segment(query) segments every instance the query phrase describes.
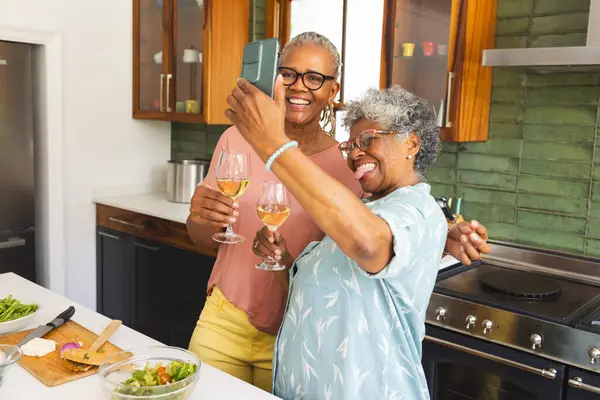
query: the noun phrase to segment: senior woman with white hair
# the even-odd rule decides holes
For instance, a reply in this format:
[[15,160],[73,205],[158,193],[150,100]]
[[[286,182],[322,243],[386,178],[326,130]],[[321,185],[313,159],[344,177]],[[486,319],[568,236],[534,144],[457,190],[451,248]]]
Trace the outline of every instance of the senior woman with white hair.
[[[432,108],[423,100],[400,87],[368,91],[361,100],[348,103],[345,123],[350,129],[350,139],[339,146],[364,191],[373,195],[362,202],[341,184],[322,171],[288,140],[283,130],[282,82],[278,76],[275,102],[242,79],[227,100],[232,109],[225,112],[246,139],[327,236],[322,241],[310,243],[294,262],[285,248],[285,239],[276,233],[275,241],[284,264],[292,267],[289,274],[277,272],[283,285],[290,276],[289,296],[285,317],[276,342],[274,360],[274,393],[285,399],[390,399],[394,398],[427,399],[429,395],[421,363],[421,344],[425,334],[425,313],[434,285],[447,232],[446,220],[423,179],[427,170],[435,161],[440,151],[440,137]],[[264,245],[259,232],[254,243]]]

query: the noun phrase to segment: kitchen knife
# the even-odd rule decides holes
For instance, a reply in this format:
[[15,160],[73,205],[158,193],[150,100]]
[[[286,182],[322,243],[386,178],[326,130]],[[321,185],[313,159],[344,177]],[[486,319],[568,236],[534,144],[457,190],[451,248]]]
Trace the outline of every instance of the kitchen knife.
[[24,345],[31,340],[35,338],[41,338],[53,329],[58,328],[66,322],[73,316],[75,312],[75,308],[71,305],[70,307],[57,316],[55,319],[45,325],[41,325],[26,336],[15,346],[20,347]]

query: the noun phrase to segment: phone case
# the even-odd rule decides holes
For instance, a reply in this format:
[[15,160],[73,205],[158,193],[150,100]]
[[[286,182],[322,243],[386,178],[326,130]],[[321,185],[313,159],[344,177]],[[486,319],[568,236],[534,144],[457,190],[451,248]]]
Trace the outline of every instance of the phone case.
[[274,82],[277,75],[279,60],[280,45],[278,39],[274,38],[270,38],[248,43],[244,49],[242,71],[241,77],[253,84],[268,96],[273,97],[273,92]]

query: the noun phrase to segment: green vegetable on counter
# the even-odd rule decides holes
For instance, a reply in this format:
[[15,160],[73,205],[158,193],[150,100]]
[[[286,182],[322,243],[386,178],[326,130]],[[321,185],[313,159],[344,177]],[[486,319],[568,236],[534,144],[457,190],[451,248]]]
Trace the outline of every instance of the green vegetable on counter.
[[29,315],[35,312],[39,307],[35,304],[23,304],[19,301],[13,298],[11,294],[8,297],[0,300],[0,323],[15,320]]
[[[193,363],[176,362],[174,361],[169,363],[166,367],[159,363],[152,367],[147,364],[144,369],[134,371],[131,378],[121,383],[129,388],[118,390],[122,394],[133,396],[145,396],[165,394],[172,390],[169,386],[194,374],[197,370],[197,365]],[[186,397],[174,394],[173,398],[167,397],[169,400],[173,400]]]

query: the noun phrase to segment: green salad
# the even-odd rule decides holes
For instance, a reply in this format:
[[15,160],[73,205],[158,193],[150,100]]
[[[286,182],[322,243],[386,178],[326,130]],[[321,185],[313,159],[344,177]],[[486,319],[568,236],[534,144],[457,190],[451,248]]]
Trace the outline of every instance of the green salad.
[[[174,390],[171,386],[177,382],[181,381],[194,374],[197,370],[197,365],[193,363],[179,362],[174,361],[165,366],[161,363],[157,363],[154,367],[150,367],[148,363],[144,368],[133,372],[131,378],[121,383],[129,387],[118,390],[121,394],[137,396],[148,396],[166,394]],[[168,396],[163,399],[175,400],[184,399],[187,393],[181,394],[174,394],[172,398]],[[176,388],[181,389],[184,385]]]
[[38,309],[38,305],[34,304],[23,304],[11,295],[7,296],[9,297],[0,300],[0,323],[15,320],[24,317],[33,313]]

